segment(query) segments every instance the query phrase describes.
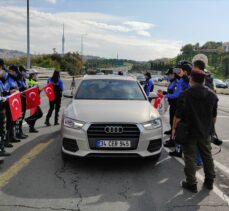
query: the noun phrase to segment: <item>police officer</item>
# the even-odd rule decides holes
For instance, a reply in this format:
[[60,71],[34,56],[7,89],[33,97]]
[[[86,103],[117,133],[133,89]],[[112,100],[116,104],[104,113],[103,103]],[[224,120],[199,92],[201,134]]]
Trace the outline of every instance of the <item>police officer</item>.
[[[182,62],[179,62],[175,70],[180,78],[177,83],[177,86],[173,94],[168,94],[164,96],[169,100],[173,99],[176,100],[178,99],[182,92],[189,88],[190,87],[189,82],[189,76],[191,72],[192,68],[191,64],[189,62],[185,61],[180,61]],[[171,156],[182,157],[182,150],[180,145],[176,144],[176,146],[175,151],[169,153]]]
[[[175,146],[175,142],[174,141],[171,137],[171,131],[173,122],[174,114],[175,116],[176,106],[176,98],[174,99],[168,99],[169,104],[170,106],[169,111],[170,119],[170,123],[171,129],[167,131],[165,131],[164,135],[170,135],[170,140],[166,141],[167,142],[163,145],[166,147],[171,147]],[[166,75],[167,75],[170,82],[169,86],[168,87],[167,92],[162,93],[165,94],[173,94],[175,91],[176,90],[179,77],[178,76],[176,73],[176,70],[174,68],[170,68],[167,72]]]
[[[35,129],[35,125],[36,121],[42,117],[43,115],[43,113],[40,107],[38,105],[34,114],[27,118],[25,120],[29,126],[30,129],[29,130],[30,133],[38,133],[39,131]],[[26,84],[28,88],[33,88],[31,87],[38,86],[39,88],[38,79],[38,73],[35,69],[31,69],[29,72],[29,77],[30,78],[26,79]],[[40,87],[39,89],[40,93],[42,90]]]
[[54,123],[55,125],[59,125],[58,121],[60,106],[61,108],[61,103],[62,93],[64,89],[63,82],[60,78],[60,72],[57,70],[55,70],[52,77],[48,79],[47,84],[52,83],[53,87],[54,87],[55,99],[54,101],[48,102],[50,103],[50,107],[48,113],[46,117],[46,121],[45,122],[46,126],[50,126],[51,125],[49,121],[53,111],[55,108],[55,118]]
[[24,93],[23,92],[27,89],[26,82],[26,74],[27,70],[21,65],[18,67],[17,82],[19,90],[21,93],[22,111],[22,115],[20,119],[16,122],[16,137],[20,139],[24,139],[28,137],[28,135],[25,135],[23,132],[22,127],[23,121],[25,117],[26,109],[26,98]]
[[[9,156],[10,154],[5,151],[4,141],[5,137],[5,108],[4,108],[7,98],[3,96],[4,90],[4,85],[1,80],[0,81],[0,157],[3,156]],[[3,77],[4,72],[3,67],[4,69],[4,60],[0,59],[0,79]],[[4,160],[0,160],[0,163],[4,162],[2,161]]]
[[154,88],[154,86],[151,75],[148,71],[146,74],[145,72],[145,76],[146,82],[145,83],[144,90],[147,96],[149,96],[150,92],[153,92]]
[[[17,82],[16,81],[18,69],[17,66],[13,65],[11,65],[10,67],[9,65],[9,70],[8,72],[4,71],[3,73],[3,77],[1,79],[5,87],[4,94],[5,97],[8,96],[18,90]],[[21,141],[15,137],[15,123],[12,119],[10,108],[8,103],[7,102],[5,107],[6,115],[6,128],[7,132],[6,137],[6,143],[5,143],[7,147],[11,147],[13,146],[9,143],[16,143]]]

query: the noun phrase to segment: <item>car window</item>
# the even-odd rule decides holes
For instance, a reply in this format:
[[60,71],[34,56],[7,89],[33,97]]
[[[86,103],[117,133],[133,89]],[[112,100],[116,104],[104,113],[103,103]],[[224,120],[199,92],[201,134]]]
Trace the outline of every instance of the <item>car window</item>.
[[89,99],[108,100],[146,100],[145,95],[144,95],[142,90],[139,85],[136,81],[118,80],[83,80],[76,94],[75,99],[86,99],[91,100]]

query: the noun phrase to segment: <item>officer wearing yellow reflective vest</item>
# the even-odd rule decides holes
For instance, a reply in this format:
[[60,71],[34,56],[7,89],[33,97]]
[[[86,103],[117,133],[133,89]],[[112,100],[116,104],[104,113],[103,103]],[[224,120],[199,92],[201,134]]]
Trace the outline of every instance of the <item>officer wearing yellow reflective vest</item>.
[[[29,132],[32,133],[38,133],[39,131],[35,129],[35,125],[36,121],[42,117],[43,115],[43,113],[40,107],[38,105],[34,114],[33,114],[29,117],[25,119],[25,120],[29,126],[30,127]],[[26,84],[28,88],[33,88],[31,87],[39,86],[38,79],[38,73],[35,69],[31,69],[29,72],[29,77],[30,78],[26,79]],[[42,90],[43,89],[39,89],[41,93]]]

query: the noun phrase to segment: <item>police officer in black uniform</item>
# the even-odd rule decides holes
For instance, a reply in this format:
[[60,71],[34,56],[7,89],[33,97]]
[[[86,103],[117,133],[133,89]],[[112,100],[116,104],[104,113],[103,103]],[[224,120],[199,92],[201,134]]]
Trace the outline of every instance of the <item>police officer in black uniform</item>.
[[60,71],[56,70],[55,70],[52,77],[48,79],[47,84],[52,83],[52,84],[54,88],[55,96],[55,100],[50,102],[50,107],[48,113],[46,117],[46,121],[45,122],[46,126],[50,126],[51,125],[49,121],[53,111],[55,108],[55,118],[54,123],[55,125],[59,125],[58,121],[60,106],[61,108],[61,103],[62,93],[64,89],[63,82],[60,78]]
[[[5,105],[7,98],[3,96],[4,92],[4,85],[1,80],[0,81],[0,157],[5,156],[9,156],[10,154],[5,151],[4,141],[5,137]],[[0,59],[0,79],[3,77],[4,71],[4,60],[2,59]],[[3,160],[0,160],[0,163],[3,163]]]
[[22,127],[23,121],[25,117],[26,109],[26,98],[24,93],[23,92],[27,89],[26,82],[26,74],[27,70],[21,65],[18,67],[18,71],[16,79],[18,86],[18,88],[21,93],[22,111],[22,115],[20,119],[16,122],[16,137],[19,139],[24,139],[28,137],[28,135],[25,135],[23,132]]

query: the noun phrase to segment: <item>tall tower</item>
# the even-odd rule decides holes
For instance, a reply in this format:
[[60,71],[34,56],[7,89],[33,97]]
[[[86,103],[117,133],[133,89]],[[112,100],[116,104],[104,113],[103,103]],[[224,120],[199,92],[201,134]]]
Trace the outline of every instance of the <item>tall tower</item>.
[[64,27],[64,23],[63,25],[63,29],[62,42],[62,58],[64,56],[65,44],[65,40]]

